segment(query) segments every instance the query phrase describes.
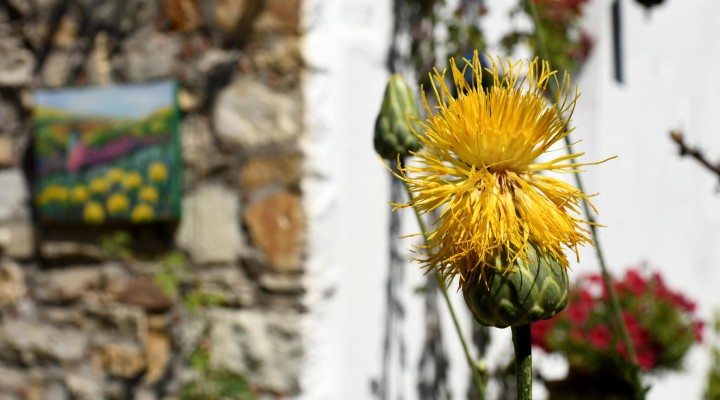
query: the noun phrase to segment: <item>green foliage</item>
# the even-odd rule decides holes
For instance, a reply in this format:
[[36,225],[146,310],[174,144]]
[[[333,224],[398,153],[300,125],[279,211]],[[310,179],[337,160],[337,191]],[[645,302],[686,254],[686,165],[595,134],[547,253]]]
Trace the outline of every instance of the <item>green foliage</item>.
[[714,317],[713,330],[713,337],[714,341],[711,348],[711,363],[710,368],[707,374],[707,378],[706,389],[704,395],[704,400],[720,400],[720,310],[716,310]]
[[[198,373],[199,378],[181,387],[180,400],[222,400],[226,399],[241,400],[252,400],[257,399],[244,378],[229,372],[211,369],[207,340],[203,339],[198,347],[193,351],[188,360],[189,366]],[[162,267],[153,277],[154,282],[171,299],[179,299],[189,312],[196,313],[205,308],[221,305],[225,302],[224,294],[217,292],[209,292],[196,286],[188,290],[182,290],[182,279],[189,263],[187,256],[181,251],[174,250],[166,253],[162,256]],[[132,250],[132,236],[126,231],[117,231],[101,238],[101,248],[108,257],[130,262],[136,258]],[[200,278],[196,273],[196,284]]]
[[217,292],[210,292],[198,289],[194,289],[184,296],[183,303],[186,308],[191,312],[197,312],[204,308],[222,305],[226,300],[224,294]]
[[240,376],[227,372],[222,372],[210,371],[205,375],[203,379],[191,382],[182,387],[180,394],[180,400],[222,400],[226,399],[241,400],[254,400],[256,397],[245,380]]
[[[581,21],[583,14],[582,9],[587,0],[550,1],[546,0],[530,0],[534,2],[542,26],[543,42],[549,58],[553,63],[552,67],[561,70],[565,70],[572,74],[578,71],[589,55],[593,45],[592,39],[581,27]],[[537,39],[534,31],[512,31],[501,39],[501,44],[507,52],[512,52],[520,43],[526,43],[534,52],[536,56],[540,56]],[[521,4],[512,11],[513,15],[520,13],[530,14],[525,0],[521,0]]]
[[225,296],[221,293],[217,292],[210,292],[200,288],[195,287],[186,291],[181,291],[182,276],[186,269],[188,264],[187,257],[181,251],[170,251],[163,258],[162,269],[154,275],[154,281],[163,291],[168,297],[175,299],[180,295],[180,300],[188,311],[194,313],[199,311],[203,308],[217,306],[223,304],[225,300]]
[[187,258],[181,251],[170,251],[163,258],[163,266],[161,270],[154,275],[154,281],[170,299],[176,299],[178,295],[182,271],[187,264]]
[[132,261],[135,257],[131,249],[132,243],[132,236],[128,233],[124,231],[116,231],[111,234],[102,237],[100,241],[101,245],[101,249],[106,256],[113,259],[118,259],[124,261]]

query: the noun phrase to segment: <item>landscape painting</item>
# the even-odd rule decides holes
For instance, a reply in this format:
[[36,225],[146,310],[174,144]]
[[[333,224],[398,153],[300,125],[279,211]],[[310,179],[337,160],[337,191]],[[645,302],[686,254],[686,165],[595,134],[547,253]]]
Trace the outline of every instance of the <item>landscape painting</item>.
[[145,223],[179,218],[181,191],[181,168],[175,82],[164,81],[149,84],[46,90],[36,91],[34,98],[34,141],[36,176],[34,195],[39,215],[42,221],[99,224],[111,222]]

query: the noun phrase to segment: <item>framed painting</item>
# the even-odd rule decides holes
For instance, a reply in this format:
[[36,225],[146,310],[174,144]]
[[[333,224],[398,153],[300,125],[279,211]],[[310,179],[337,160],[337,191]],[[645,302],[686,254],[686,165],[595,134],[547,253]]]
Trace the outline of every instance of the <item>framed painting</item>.
[[144,223],[153,221],[178,219],[180,215],[181,187],[181,163],[179,137],[179,113],[176,100],[176,85],[172,80],[154,83],[37,91],[34,96],[34,144],[36,179],[33,192],[39,216],[42,221],[99,224],[114,222]]

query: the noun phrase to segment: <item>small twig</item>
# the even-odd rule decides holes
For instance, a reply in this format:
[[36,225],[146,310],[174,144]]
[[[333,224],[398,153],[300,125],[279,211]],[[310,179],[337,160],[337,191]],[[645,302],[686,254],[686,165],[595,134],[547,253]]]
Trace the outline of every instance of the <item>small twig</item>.
[[695,159],[708,170],[716,175],[717,175],[720,180],[720,163],[714,165],[705,158],[700,148],[689,147],[684,141],[683,131],[674,130],[670,132],[671,139],[678,145],[680,157],[689,156]]

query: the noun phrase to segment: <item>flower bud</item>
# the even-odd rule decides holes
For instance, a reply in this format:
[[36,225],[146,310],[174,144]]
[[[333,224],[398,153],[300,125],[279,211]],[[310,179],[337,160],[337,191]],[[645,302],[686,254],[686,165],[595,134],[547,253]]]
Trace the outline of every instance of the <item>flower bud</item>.
[[387,84],[381,108],[375,123],[374,144],[376,152],[384,158],[394,160],[399,156],[403,157],[408,156],[410,151],[417,151],[421,145],[412,130],[418,131],[420,125],[417,121],[419,114],[415,96],[411,88],[399,74],[392,74]]
[[468,307],[475,318],[481,324],[500,328],[523,325],[551,317],[562,310],[566,306],[568,298],[568,278],[567,273],[561,262],[549,253],[545,253],[537,246],[528,242],[526,252],[526,258],[517,257],[511,265],[507,265],[507,254],[499,253],[494,257],[494,268],[486,268],[485,281],[463,289],[464,298]]

